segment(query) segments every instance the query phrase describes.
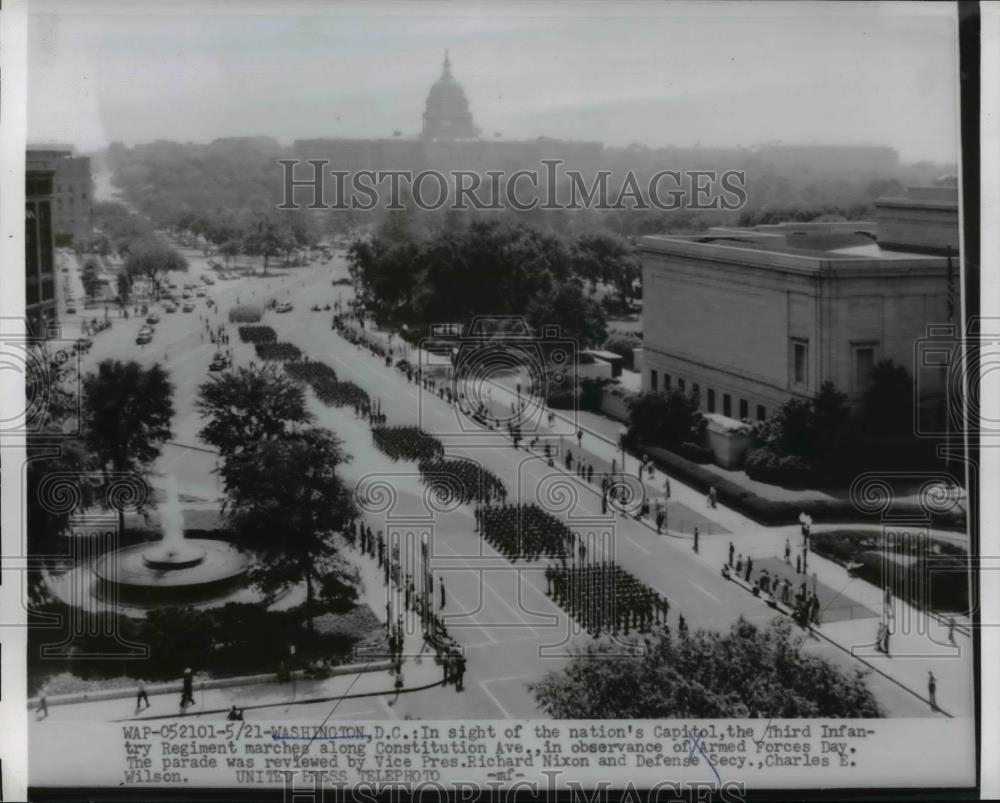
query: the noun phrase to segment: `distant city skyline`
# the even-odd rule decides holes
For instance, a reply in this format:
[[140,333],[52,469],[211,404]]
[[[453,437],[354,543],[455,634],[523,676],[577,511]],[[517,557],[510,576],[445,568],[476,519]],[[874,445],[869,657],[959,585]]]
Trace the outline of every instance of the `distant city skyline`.
[[658,4],[408,5],[361,6],[349,4],[283,4],[280,17],[260,2],[226,3],[222,14],[183,4],[141,15],[123,13],[124,3],[33,3],[28,29],[28,141],[65,142],[87,152],[119,140],[131,145],[161,139],[200,143],[223,137],[268,136],[283,142],[312,137],[377,138],[419,134],[427,91],[440,74],[445,48],[483,138],[532,139],[542,136],[602,142],[609,146],[751,147],[767,143],[888,145],[906,161],[958,161],[956,20],[953,6],[937,4]]

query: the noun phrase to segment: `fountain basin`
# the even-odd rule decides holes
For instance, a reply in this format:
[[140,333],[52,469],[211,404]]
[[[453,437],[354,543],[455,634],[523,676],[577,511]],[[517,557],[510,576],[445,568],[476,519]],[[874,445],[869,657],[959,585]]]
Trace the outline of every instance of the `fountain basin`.
[[161,604],[188,604],[206,601],[226,593],[242,583],[250,564],[250,557],[226,542],[208,539],[184,539],[181,545],[160,543],[134,545],[106,554],[95,561],[92,568],[96,581],[94,591],[101,598],[108,601],[140,605]]

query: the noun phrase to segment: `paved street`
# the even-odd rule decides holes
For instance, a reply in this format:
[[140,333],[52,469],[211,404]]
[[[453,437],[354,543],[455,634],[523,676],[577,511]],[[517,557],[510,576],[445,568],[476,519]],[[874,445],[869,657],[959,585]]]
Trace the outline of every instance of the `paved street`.
[[[155,467],[160,475],[175,474],[182,499],[190,505],[209,503],[219,497],[215,458],[196,437],[202,423],[192,404],[215,349],[204,334],[206,318],[214,327],[226,320],[226,310],[237,302],[292,301],[293,313],[266,312],[263,323],[276,328],[279,339],[297,344],[309,358],[329,363],[341,378],[356,382],[381,404],[390,425],[417,424],[444,442],[447,454],[476,460],[507,483],[511,501],[537,502],[576,529],[613,533],[614,560],[670,600],[670,625],[682,612],[691,627],[724,630],[740,615],[763,625],[776,613],[745,588],[720,576],[729,542],[756,561],[778,557],[786,536],[797,542],[798,528],[765,528],[722,506],[707,511],[703,496],[673,479],[667,535],[658,536],[649,522],[601,513],[600,489],[563,470],[559,459],[551,469],[541,455],[513,448],[504,433],[461,430],[453,407],[330,330],[331,312],[312,312],[309,307],[351,297],[349,287],[331,287],[331,279],[346,276],[346,266],[338,256],[331,265],[277,271],[284,275],[218,283],[207,289],[218,305],[211,312],[199,298],[194,313],[162,314],[153,342],[142,348],[133,343],[142,320],[113,318],[114,329],[96,336],[84,370],[109,357],[165,362],[175,386],[174,438]],[[396,494],[395,504],[365,513],[373,529],[432,532],[432,572],[447,585],[446,627],[465,649],[469,660],[464,693],[442,686],[402,695],[389,707],[386,695],[333,702],[296,703],[293,716],[307,719],[384,717],[540,717],[525,684],[562,665],[573,648],[586,643],[588,636],[566,631],[568,618],[545,594],[544,562],[511,564],[477,536],[471,506],[440,512],[428,508],[415,464],[391,461],[373,447],[368,425],[348,408],[327,407],[308,394],[317,423],[340,435],[353,459],[343,470],[346,478],[364,488],[378,478],[388,479]],[[868,679],[878,699],[893,716],[924,716],[930,708],[923,699],[927,668],[934,668],[940,707],[954,717],[972,714],[970,651],[933,643],[920,633],[898,634],[891,660],[869,649],[878,619],[864,613],[880,611],[880,591],[859,580],[850,580],[841,567],[810,554],[810,572],[857,608],[858,615],[823,624],[807,648],[847,669],[875,667]],[[384,620],[385,592],[373,560],[348,552],[365,574],[365,600]],[[599,469],[622,457],[613,443],[586,430],[581,449]],[[258,696],[277,711],[288,704],[281,691],[266,687],[259,692],[218,692],[201,708],[214,711],[230,699]],[[129,704],[92,703],[52,708],[54,716],[121,716]],[[254,358],[253,346],[239,342],[235,326],[227,326],[235,365],[248,365]],[[408,686],[421,685],[433,661],[408,659],[404,673]],[[176,281],[193,281],[207,266],[201,254],[185,249],[192,271]],[[582,454],[569,422],[560,422],[568,448]],[[699,553],[693,552],[690,531],[701,521]],[[266,707],[247,711],[247,718],[274,715]],[[920,618],[899,601],[897,617]],[[658,473],[647,492],[661,493],[662,474]],[[407,651],[419,651],[419,638],[410,636]],[[939,642],[947,640],[939,624],[932,631]],[[634,474],[637,462],[630,458],[624,469]],[[497,387],[497,404],[503,404],[505,390]]]

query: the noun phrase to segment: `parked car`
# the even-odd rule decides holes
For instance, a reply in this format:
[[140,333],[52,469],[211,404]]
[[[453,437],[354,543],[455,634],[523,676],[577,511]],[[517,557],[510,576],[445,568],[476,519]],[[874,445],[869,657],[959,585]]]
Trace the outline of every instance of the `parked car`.
[[152,335],[146,332],[140,332],[137,336],[135,341],[137,345],[144,345],[152,341]]
[[66,311],[66,313],[72,315],[72,314],[76,314],[77,310],[74,306],[67,306]]
[[207,294],[205,290],[201,289],[200,289],[195,292],[196,297],[206,297]]
[[182,308],[182,311],[186,313],[193,312],[195,308],[193,303],[185,303]]
[[289,302],[282,302],[276,306],[276,312],[281,313],[285,313],[289,312],[293,310],[293,305]]
[[147,316],[146,321],[147,324],[156,324],[160,322],[160,318],[155,314],[151,314]]
[[176,313],[177,307],[172,304],[164,305],[164,311],[169,314]]
[[182,298],[185,299],[190,299],[192,296],[191,292],[190,292],[186,290],[182,293]]

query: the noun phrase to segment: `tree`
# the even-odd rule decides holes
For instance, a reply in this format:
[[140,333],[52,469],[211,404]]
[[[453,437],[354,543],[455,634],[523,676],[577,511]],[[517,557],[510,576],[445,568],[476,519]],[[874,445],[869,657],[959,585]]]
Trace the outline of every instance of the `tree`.
[[93,301],[100,287],[99,271],[96,261],[91,258],[86,261],[83,267],[81,279],[86,296]]
[[609,232],[583,234],[573,243],[573,262],[575,272],[594,287],[599,283],[613,284],[626,304],[632,299],[634,282],[641,277],[640,265],[634,254],[634,249],[624,238]]
[[[119,474],[133,473],[145,478],[151,465],[159,456],[163,443],[172,437],[171,422],[174,412],[172,397],[174,389],[166,371],[157,363],[146,369],[134,361],[124,362],[107,359],[98,364],[97,372],[85,376],[82,385],[85,441],[108,481],[112,472]],[[124,533],[124,509],[119,509],[119,531]]]
[[124,268],[132,277],[143,276],[149,280],[155,294],[159,296],[161,281],[169,271],[185,271],[189,268],[186,259],[178,252],[155,237],[147,237],[130,244]]
[[307,412],[304,391],[274,365],[263,368],[244,368],[212,376],[201,387],[194,407],[209,420],[199,434],[203,441],[217,448],[223,457],[241,453],[261,441],[274,439],[289,434],[292,426],[311,422],[311,415]]
[[574,657],[566,668],[548,672],[541,681],[528,686],[536,701],[549,717],[581,719],[779,718],[873,718],[885,715],[865,682],[865,673],[857,669],[849,674],[821,656],[803,653],[803,636],[793,635],[791,622],[776,618],[763,630],[741,617],[726,634],[702,630],[675,639],[666,627],[642,639],[633,636],[634,653],[629,656],[620,643],[604,640]]
[[701,444],[707,424],[700,410],[700,401],[695,393],[685,394],[677,388],[668,393],[647,392],[631,400],[627,440],[635,444],[644,444],[671,449],[675,449],[685,443]]
[[251,551],[259,558],[251,577],[267,594],[303,581],[306,586],[306,611],[311,632],[313,627],[314,604],[317,586],[326,594],[336,594],[336,584],[327,577],[346,577],[346,569],[339,558],[334,538],[357,514],[353,493],[336,472],[338,467],[347,461],[338,438],[324,429],[307,429],[280,437],[253,442],[245,449],[226,458],[223,470],[227,492],[226,517],[239,545]]
[[127,306],[131,297],[133,282],[131,275],[127,271],[123,270],[118,273],[116,281],[118,301],[122,307]]
[[558,325],[561,337],[573,340],[581,350],[603,343],[607,335],[606,318],[602,309],[592,298],[587,297],[579,283],[571,280],[538,294],[528,306],[526,316],[536,335],[541,336],[545,326]]

